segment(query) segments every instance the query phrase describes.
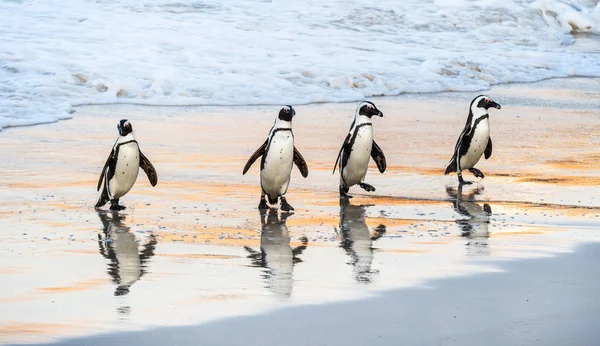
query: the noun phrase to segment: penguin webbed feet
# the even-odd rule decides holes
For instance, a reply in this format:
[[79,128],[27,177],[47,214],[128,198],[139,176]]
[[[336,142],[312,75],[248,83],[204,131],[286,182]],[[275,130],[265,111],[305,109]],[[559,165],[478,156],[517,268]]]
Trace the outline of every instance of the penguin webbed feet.
[[349,187],[344,185],[340,185],[339,189],[340,199],[348,199],[353,198],[353,196],[348,194],[349,188]]
[[263,198],[262,197],[258,206],[258,209],[262,211],[264,210],[265,211],[269,209],[269,208],[265,199]]
[[119,199],[114,199],[109,202],[111,202],[111,206],[110,206],[109,210],[114,211],[120,211],[126,209],[126,207],[121,205],[119,205]]
[[288,200],[284,197],[281,197],[281,205],[280,209],[283,211],[290,212],[288,211],[292,211],[295,209],[286,201]]
[[469,171],[470,172],[477,178],[484,178],[484,174],[478,169],[474,168],[470,168]]
[[474,183],[471,181],[466,181],[462,178],[462,174],[458,174],[459,185],[470,185]]
[[375,187],[372,186],[372,185],[365,183],[360,183],[359,186],[363,189],[368,192],[372,192],[376,191]]

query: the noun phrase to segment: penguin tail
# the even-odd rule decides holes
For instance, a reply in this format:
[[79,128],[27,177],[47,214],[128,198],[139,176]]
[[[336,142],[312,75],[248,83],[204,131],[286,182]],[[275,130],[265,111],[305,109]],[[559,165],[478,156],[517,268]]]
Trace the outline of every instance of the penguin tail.
[[278,196],[276,196],[273,198],[269,195],[267,195],[269,203],[272,205],[273,205],[277,204],[278,200]]
[[100,197],[95,206],[95,208],[99,208],[105,205],[110,200],[107,192],[106,188],[104,188],[101,193]]
[[444,173],[444,175],[446,175],[452,172],[456,172],[457,171],[456,160],[452,159],[454,160],[451,160],[446,169]]

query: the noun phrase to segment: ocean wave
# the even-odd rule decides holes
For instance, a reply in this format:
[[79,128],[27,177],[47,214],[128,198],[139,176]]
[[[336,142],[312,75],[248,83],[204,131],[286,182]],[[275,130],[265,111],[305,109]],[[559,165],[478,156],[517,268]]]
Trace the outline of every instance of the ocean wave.
[[71,0],[0,1],[0,128],[44,123],[70,118],[74,105],[128,103],[155,105],[221,105],[296,104],[357,101],[369,97],[425,92],[485,90],[495,83],[530,82],[553,77],[600,76],[600,57],[597,43],[588,45],[573,33],[600,34],[600,4],[592,0],[566,1],[436,0],[406,1],[390,4],[379,1],[324,1],[310,0],[299,3],[279,1],[206,1],[178,2],[162,0],[81,1]]

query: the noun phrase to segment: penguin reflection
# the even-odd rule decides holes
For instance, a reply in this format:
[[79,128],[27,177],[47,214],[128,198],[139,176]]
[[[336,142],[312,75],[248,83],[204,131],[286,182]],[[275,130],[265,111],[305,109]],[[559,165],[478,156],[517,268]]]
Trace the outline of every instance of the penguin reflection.
[[461,236],[468,239],[467,248],[468,253],[475,255],[489,255],[488,241],[489,235],[489,224],[492,211],[491,207],[486,203],[482,206],[475,202],[475,196],[482,193],[483,187],[471,190],[468,194],[463,195],[461,184],[458,189],[447,187],[446,191],[449,197],[452,198],[453,207],[456,212],[467,217],[456,221],[461,231]]
[[102,234],[98,234],[99,251],[102,256],[111,261],[108,264],[108,273],[112,278],[114,284],[118,285],[115,291],[114,296],[121,296],[129,293],[130,286],[140,279],[145,273],[146,262],[154,255],[154,251],[158,240],[154,234],[150,235],[150,241],[144,245],[141,252],[139,252],[135,234],[123,223],[126,216],[120,215],[116,212],[110,212],[99,211],[98,214],[103,224],[103,228],[104,240]]
[[290,238],[286,222],[287,218],[292,214],[283,211],[279,220],[276,208],[270,208],[265,222],[266,210],[260,211],[261,225],[261,229],[260,252],[256,251],[249,247],[245,246],[245,250],[251,254],[247,257],[252,260],[252,266],[265,268],[262,276],[267,282],[267,287],[271,289],[278,297],[287,298],[291,296],[293,281],[293,266],[303,261],[298,257],[307,247],[308,240],[307,237],[302,237],[300,246],[293,248],[290,245]]
[[378,272],[371,269],[374,255],[374,250],[372,243],[382,237],[386,231],[386,226],[382,225],[376,226],[374,235],[372,235],[365,221],[365,206],[357,206],[349,204],[347,201],[341,201],[340,206],[340,218],[341,246],[351,258],[351,262],[347,263],[353,266],[355,278],[359,283],[370,283],[372,274]]

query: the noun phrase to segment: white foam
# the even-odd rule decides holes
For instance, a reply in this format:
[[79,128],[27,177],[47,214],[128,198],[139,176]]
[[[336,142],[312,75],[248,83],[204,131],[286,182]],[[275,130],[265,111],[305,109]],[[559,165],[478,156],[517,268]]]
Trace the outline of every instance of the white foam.
[[477,91],[498,83],[527,82],[553,77],[582,76],[600,76],[600,58],[575,41],[572,32],[600,33],[600,6],[589,0],[540,0],[536,2],[499,0],[410,0],[387,4],[380,1],[310,0],[300,2],[232,0],[225,2],[215,0],[184,2],[161,0],[123,0],[84,2],[76,0],[0,1],[0,128],[49,122],[70,117],[71,106],[84,104],[129,103],[156,105],[213,105],[294,104],[355,101],[371,96],[396,95],[406,92]]

